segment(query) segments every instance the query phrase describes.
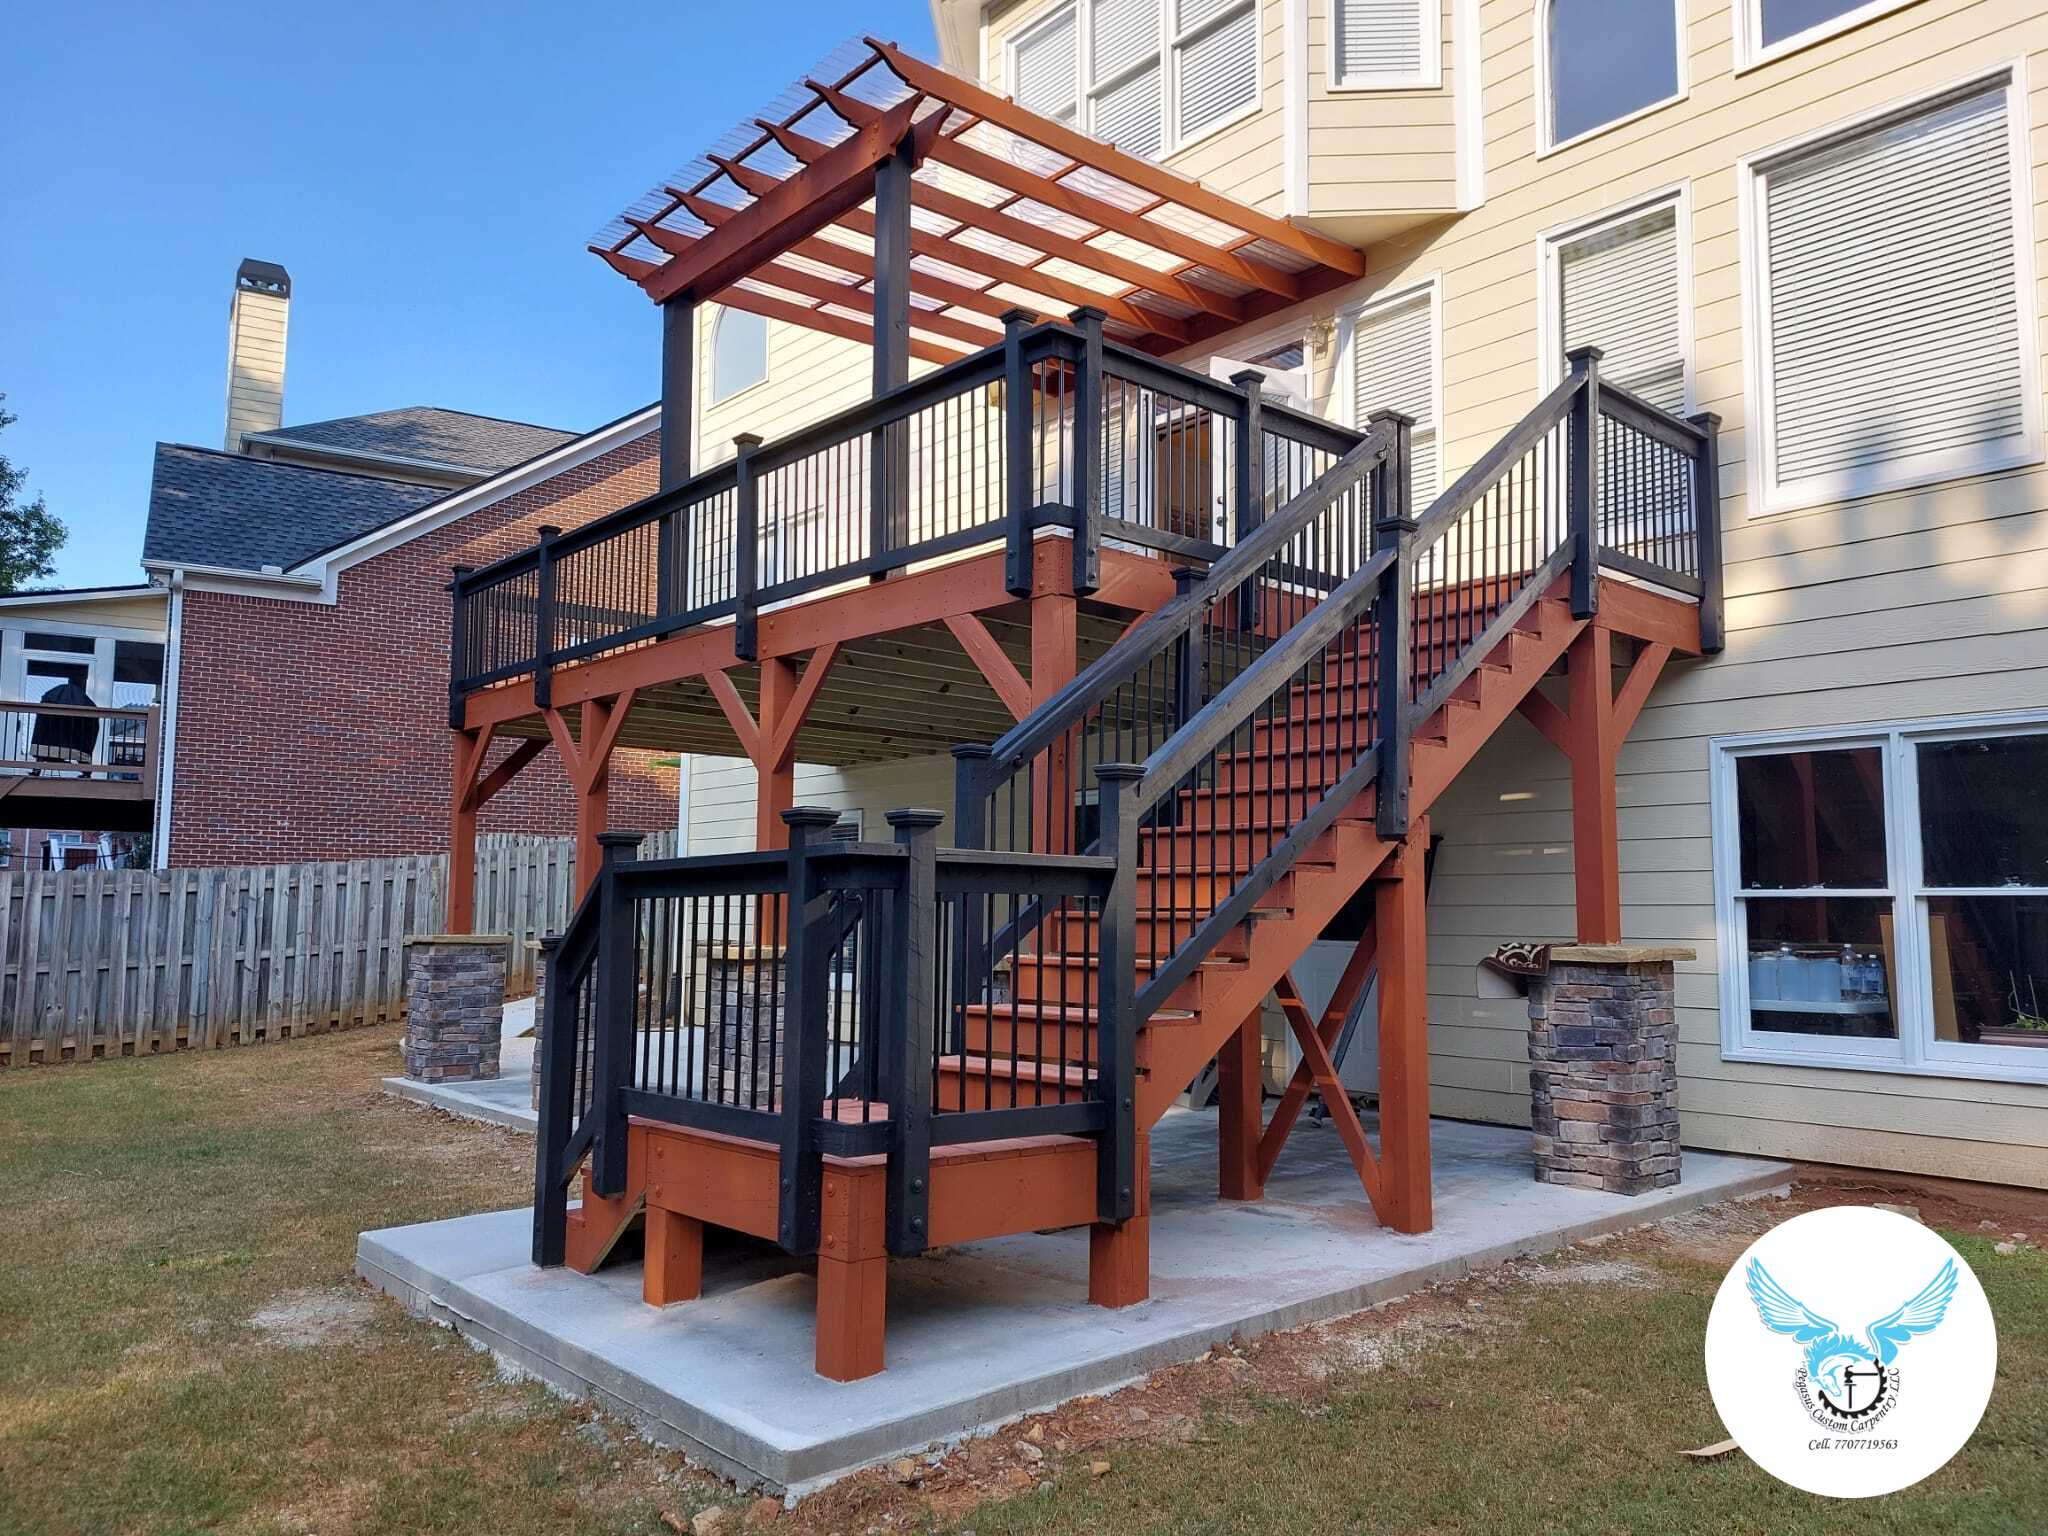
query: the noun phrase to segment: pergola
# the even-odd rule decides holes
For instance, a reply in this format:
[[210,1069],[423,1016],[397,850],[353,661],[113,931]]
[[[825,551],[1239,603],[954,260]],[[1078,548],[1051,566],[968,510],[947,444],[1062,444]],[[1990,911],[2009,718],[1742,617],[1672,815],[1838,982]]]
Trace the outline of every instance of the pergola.
[[[906,382],[911,357],[944,364],[998,341],[1006,312],[1051,319],[1083,307],[1101,311],[1105,337],[1162,355],[1186,349],[1357,278],[1365,269],[1360,251],[1207,189],[1195,180],[1095,139],[872,37],[838,55],[751,124],[620,216],[590,248],[664,307],[664,424],[688,422],[694,306],[707,300],[873,346],[876,395]],[[686,431],[663,433],[663,486],[688,478]]]

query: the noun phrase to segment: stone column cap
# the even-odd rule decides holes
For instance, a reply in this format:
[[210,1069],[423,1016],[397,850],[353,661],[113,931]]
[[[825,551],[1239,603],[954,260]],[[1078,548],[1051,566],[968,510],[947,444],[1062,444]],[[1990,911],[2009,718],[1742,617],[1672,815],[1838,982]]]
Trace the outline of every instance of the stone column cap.
[[1593,944],[1556,945],[1549,950],[1550,962],[1620,966],[1697,960],[1697,950],[1682,946],[1640,946]]
[[416,945],[459,946],[511,945],[512,939],[510,934],[429,934],[408,936],[402,941],[407,948]]

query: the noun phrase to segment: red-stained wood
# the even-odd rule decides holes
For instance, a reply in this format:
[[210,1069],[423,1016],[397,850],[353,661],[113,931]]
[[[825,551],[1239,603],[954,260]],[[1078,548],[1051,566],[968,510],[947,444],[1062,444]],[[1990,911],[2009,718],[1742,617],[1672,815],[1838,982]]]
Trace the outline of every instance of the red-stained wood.
[[1374,924],[1378,934],[1380,1064],[1381,1198],[1376,1207],[1385,1225],[1410,1234],[1429,1231],[1433,1223],[1429,1111],[1426,902],[1423,856],[1430,840],[1427,818],[1418,818],[1382,869],[1375,887]]
[[1616,692],[1614,702],[1614,727],[1617,743],[1627,739],[1649,696],[1675,650],[1670,644],[1653,642],[1644,645],[1638,652],[1622,685]]
[[1389,1215],[1380,1167],[1330,1053],[1330,1045],[1310,1017],[1305,1004],[1288,975],[1274,990],[1303,1054],[1302,1064],[1327,1110],[1374,1210],[1386,1222]]
[[1263,1043],[1260,1012],[1254,1011],[1230,1036],[1217,1056],[1219,1117],[1218,1126],[1219,1190],[1224,1199],[1247,1201],[1263,1198],[1264,1186],[1259,1156],[1263,1103]]
[[1619,739],[1613,693],[1611,631],[1593,624],[1582,631],[1572,644],[1568,658],[1575,886],[1578,942],[1589,944],[1620,943],[1622,935],[1618,864],[1618,824],[1615,767]]
[[1122,1223],[1093,1223],[1090,1228],[1089,1263],[1089,1302],[1113,1310],[1138,1303],[1149,1297],[1149,1233],[1150,1205],[1149,1128],[1140,1128],[1137,1138],[1134,1217]]
[[1568,755],[1571,750],[1571,731],[1569,717],[1550,698],[1538,691],[1532,691],[1518,700],[1517,709],[1559,751]]
[[[718,302],[727,307],[740,309],[771,319],[806,327],[869,346],[873,345],[873,327],[866,322],[793,303],[745,288],[734,287],[720,291]],[[910,341],[911,356],[942,366],[969,355],[968,350],[914,335]]]
[[[1048,702],[1078,674],[1078,601],[1062,592],[1039,591],[1030,601],[1032,660],[1030,703],[1033,710]],[[1071,732],[1050,745],[1034,767],[1034,782],[1042,788],[1037,803],[1048,810],[1041,818],[1034,808],[1032,824],[1035,851],[1058,853],[1074,852],[1072,815],[1054,816],[1050,809],[1070,807],[1076,798],[1073,765],[1077,740]],[[1047,547],[1063,547],[1055,541],[1044,541]]]
[[944,622],[1014,719],[1023,720],[1033,707],[1032,689],[979,617],[973,614],[947,615]]
[[472,809],[479,809],[504,789],[531,760],[546,749],[550,742],[541,738],[528,738],[517,743],[496,768],[476,783],[471,791],[470,798]]
[[[1261,1183],[1269,1178],[1311,1092],[1321,1089],[1315,1065],[1306,1053],[1291,1076],[1259,1143],[1257,1170]],[[1376,956],[1376,930],[1369,926],[1351,954],[1321,1018],[1312,1030],[1326,1050],[1333,1049],[1341,1034],[1343,1023],[1359,993],[1369,984]],[[1370,1196],[1374,1185],[1367,1177],[1365,1165],[1353,1157]],[[1335,1072],[1330,1075],[1338,1095],[1349,1101]],[[1288,1012],[1290,1027],[1300,1033],[1293,1012]],[[1300,1003],[1290,976],[1285,985]],[[1325,1092],[1325,1102],[1334,1115],[1338,1111]],[[1305,1009],[1300,1018],[1306,1023]]]
[[797,735],[836,659],[839,648],[838,641],[828,641],[816,648],[803,670],[770,737],[764,740],[764,759],[772,769],[792,762]]
[[726,669],[720,668],[704,672],[704,679],[711,694],[720,707],[747,757],[758,762],[761,756],[761,732],[758,724],[739,694]]
[[704,1225],[700,1220],[672,1211],[650,1200],[645,1215],[645,1254],[643,1274],[643,1301],[658,1308],[699,1298],[702,1288]]
[[758,698],[760,721],[755,762],[757,777],[756,849],[765,850],[786,847],[788,830],[780,814],[794,805],[794,766],[791,758],[770,759],[765,746],[782,735],[786,727],[793,738],[795,725],[792,708],[798,680],[795,664],[784,658],[763,657],[761,661]]

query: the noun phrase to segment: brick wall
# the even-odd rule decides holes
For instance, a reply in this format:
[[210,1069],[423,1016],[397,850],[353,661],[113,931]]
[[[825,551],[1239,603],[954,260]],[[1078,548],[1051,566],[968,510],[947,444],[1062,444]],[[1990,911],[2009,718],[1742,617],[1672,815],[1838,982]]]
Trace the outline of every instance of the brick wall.
[[[452,759],[446,718],[450,609],[445,587],[454,564],[482,565],[531,544],[542,522],[572,528],[658,489],[657,436],[651,433],[341,573],[336,606],[203,592],[185,594],[169,859],[182,867],[373,856],[446,849]],[[481,831],[567,835],[573,831],[573,792],[552,750],[535,759],[480,817]],[[650,753],[618,752],[613,761],[610,818],[614,828],[654,831],[676,824],[677,775]]]

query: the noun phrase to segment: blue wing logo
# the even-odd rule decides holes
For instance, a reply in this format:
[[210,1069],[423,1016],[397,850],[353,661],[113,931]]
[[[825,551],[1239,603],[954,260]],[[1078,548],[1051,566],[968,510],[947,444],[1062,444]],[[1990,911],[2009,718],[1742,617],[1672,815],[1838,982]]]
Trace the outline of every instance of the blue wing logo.
[[1892,1368],[1903,1346],[1913,1337],[1930,1332],[1942,1322],[1959,1283],[1956,1264],[1951,1258],[1913,1298],[1869,1324],[1861,1336],[1813,1310],[1786,1290],[1758,1260],[1751,1259],[1746,1272],[1746,1287],[1764,1326],[1797,1342],[1804,1350],[1803,1384],[1818,1394],[1820,1402],[1807,1401],[1817,1421],[1842,1429],[1867,1427],[1890,1401],[1896,1387]]

